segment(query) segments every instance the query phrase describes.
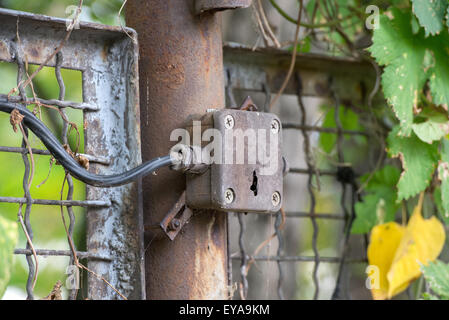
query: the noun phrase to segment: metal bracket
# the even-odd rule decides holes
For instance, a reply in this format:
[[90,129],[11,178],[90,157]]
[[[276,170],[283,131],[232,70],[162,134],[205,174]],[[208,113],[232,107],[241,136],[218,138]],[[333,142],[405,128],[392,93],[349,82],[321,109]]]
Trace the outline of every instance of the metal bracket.
[[167,214],[161,222],[157,225],[152,225],[146,228],[155,233],[155,237],[165,234],[169,239],[173,241],[179,233],[185,224],[187,224],[193,214],[192,210],[186,206],[185,201],[185,192],[183,192],[179,199]]
[[195,10],[196,14],[201,14],[206,12],[210,12],[221,11],[231,9],[246,8],[250,6],[253,0],[195,0]]

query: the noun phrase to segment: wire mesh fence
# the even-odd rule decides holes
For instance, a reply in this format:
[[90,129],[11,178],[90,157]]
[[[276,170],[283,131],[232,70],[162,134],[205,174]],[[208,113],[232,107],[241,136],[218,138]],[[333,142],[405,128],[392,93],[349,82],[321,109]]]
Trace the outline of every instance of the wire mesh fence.
[[[249,71],[241,76],[242,68],[246,71],[251,70],[251,66],[240,67],[231,54],[227,61],[227,101],[231,105],[246,95],[252,95],[265,112],[274,111],[283,119],[284,138],[289,131],[300,133],[293,139],[284,139],[284,150],[287,154],[287,162],[296,164],[289,168],[284,189],[284,207],[303,208],[299,210],[284,209],[273,216],[263,217],[257,214],[237,214],[231,221],[231,238],[239,239],[231,244],[230,260],[232,260],[234,288],[234,298],[241,299],[293,299],[297,298],[324,299],[351,299],[350,278],[352,271],[359,275],[358,286],[364,288],[363,272],[367,261],[366,255],[367,239],[358,235],[351,236],[351,229],[355,216],[355,204],[360,198],[360,189],[357,179],[369,169],[369,165],[356,171],[347,156],[347,150],[352,147],[345,144],[345,137],[364,137],[375,151],[381,149],[372,132],[365,130],[349,130],[343,127],[341,117],[345,115],[340,109],[355,105],[347,97],[342,101],[333,83],[333,78],[329,77],[329,91],[322,97],[327,99],[333,110],[335,128],[324,127],[322,118],[315,119],[317,114],[317,103],[306,98],[304,94],[304,82],[310,86],[310,78],[301,79],[301,75],[307,73],[302,65],[297,65],[294,79],[290,83],[290,96],[270,111],[272,92],[269,88],[274,82],[268,71],[260,71],[257,82]],[[333,135],[335,140],[335,157],[323,168],[319,167],[317,157],[319,151],[318,140],[320,134]],[[319,195],[324,192],[332,192],[338,203],[326,212],[320,204],[324,199]],[[329,246],[334,248],[331,256],[320,243],[320,238],[333,237],[336,242]],[[291,150],[300,150],[303,167],[295,166],[299,159],[293,159]],[[283,108],[296,109],[293,121],[291,111],[283,118]],[[267,59],[277,60],[276,54],[271,53]],[[309,250],[304,250],[300,248],[305,241]],[[358,244],[350,248],[351,238]],[[369,117],[369,111],[367,107],[362,113]],[[354,100],[358,99],[357,92],[353,92]],[[355,297],[364,297],[367,291],[360,296],[357,292]],[[299,280],[301,275],[307,279],[304,281]],[[326,265],[334,265],[330,270]],[[321,293],[326,286],[326,293]]]

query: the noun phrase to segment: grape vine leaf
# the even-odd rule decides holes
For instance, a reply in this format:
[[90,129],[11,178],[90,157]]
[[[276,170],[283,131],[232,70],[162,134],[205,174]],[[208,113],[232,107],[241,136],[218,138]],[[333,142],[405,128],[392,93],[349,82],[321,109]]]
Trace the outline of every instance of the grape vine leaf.
[[390,165],[387,165],[373,174],[375,175],[367,174],[361,178],[361,183],[366,183],[365,194],[362,202],[357,202],[355,205],[356,219],[354,220],[351,232],[355,234],[364,234],[369,232],[373,227],[379,223],[389,222],[394,220],[396,212],[398,211],[400,205],[397,202],[397,196],[395,188],[400,176],[400,172],[397,168]]
[[387,139],[388,148],[388,152],[391,157],[399,157],[402,163],[403,171],[397,185],[398,191],[398,200],[405,200],[416,195],[420,192],[426,189],[430,182],[439,159],[437,143],[429,144],[421,141],[413,132],[410,137],[405,137],[398,135],[399,129],[397,125],[390,133]]
[[[345,106],[339,106],[339,116],[341,123],[343,129],[347,130],[360,131],[364,131],[363,127],[359,123],[359,119],[358,115],[348,108],[343,107]],[[322,132],[319,139],[320,146],[325,153],[330,153],[334,148],[336,144],[337,138],[334,133],[330,133]],[[335,108],[324,105],[322,107],[328,110],[322,124],[322,128],[336,128],[337,126],[335,120]],[[365,137],[356,136],[354,139],[366,141]],[[346,134],[344,136],[346,140],[352,137]]]
[[432,0],[428,1],[418,0],[412,0],[413,6],[413,11],[417,17],[419,21],[420,25],[424,27],[426,33],[426,37],[430,35],[437,35],[443,30],[444,26],[444,19],[448,9],[449,5],[448,0]]
[[412,127],[415,134],[423,141],[427,143],[431,144],[435,141],[438,141],[446,135],[449,134],[449,123],[447,115],[448,114],[444,115],[440,113],[435,112],[434,114],[427,114],[427,120],[423,122],[413,124]]
[[434,56],[434,65],[429,69],[430,85],[433,101],[437,105],[442,105],[447,111],[449,104],[449,89],[448,91],[449,83],[449,32],[443,32],[439,36],[433,37],[427,41],[429,48],[431,48]]
[[[449,300],[449,265],[448,265],[438,260],[430,263],[426,266],[421,266],[421,269],[428,284],[429,284],[430,288],[434,293],[438,295],[440,299]],[[431,299],[435,299],[436,297],[432,295]]]
[[419,93],[426,81],[426,72],[423,72],[423,66],[426,53],[426,48],[422,41],[424,37],[422,30],[418,35],[413,34],[411,22],[411,12],[403,12],[398,9],[394,8],[388,13],[381,16],[379,28],[374,31],[373,40],[373,45],[368,49],[379,64],[385,66],[384,72],[382,76],[382,84],[384,93],[388,103],[391,105],[396,115],[400,122],[401,128],[400,135],[409,136],[412,130],[413,115],[413,111],[418,109],[418,97]]
[[449,7],[448,5],[447,13],[446,17],[448,29],[449,27]]
[[443,207],[442,200],[442,193],[441,188],[440,186],[436,186],[434,190],[432,196],[438,212],[438,214],[440,218],[444,223],[444,224],[449,225],[449,213],[447,214],[446,215],[446,211]]
[[441,145],[441,160],[438,166],[438,176],[441,182],[441,210],[444,210],[439,213],[443,216],[443,220],[447,223],[449,220],[449,139],[443,139]]
[[10,280],[13,263],[13,251],[15,247],[18,237],[18,231],[17,224],[1,216],[0,217],[0,298],[2,297]]

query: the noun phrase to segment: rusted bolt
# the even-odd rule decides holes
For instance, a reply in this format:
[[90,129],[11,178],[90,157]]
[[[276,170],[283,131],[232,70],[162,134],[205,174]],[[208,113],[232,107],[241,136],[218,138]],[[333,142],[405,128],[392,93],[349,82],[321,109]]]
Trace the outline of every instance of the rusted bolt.
[[279,192],[274,192],[272,195],[272,196],[271,200],[274,207],[280,206],[279,205],[281,201],[281,196]]
[[233,115],[227,115],[224,120],[225,128],[228,129],[232,129],[234,126],[235,122],[233,117],[231,116]]
[[172,219],[168,226],[170,230],[175,231],[181,226],[181,223],[179,219],[173,218],[175,219]]
[[280,124],[278,120],[274,119],[271,123],[271,131],[273,134],[277,134],[280,130]]
[[234,200],[235,196],[234,191],[230,188],[226,190],[224,194],[225,202],[228,204],[232,203]]

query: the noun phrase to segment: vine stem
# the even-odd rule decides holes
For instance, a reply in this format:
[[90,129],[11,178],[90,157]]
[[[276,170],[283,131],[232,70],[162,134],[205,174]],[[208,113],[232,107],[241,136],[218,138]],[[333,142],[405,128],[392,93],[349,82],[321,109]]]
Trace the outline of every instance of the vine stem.
[[344,18],[332,20],[325,23],[318,24],[308,23],[300,21],[300,19],[296,20],[292,17],[287,14],[276,2],[275,0],[269,0],[270,2],[273,6],[278,12],[278,13],[288,21],[295,24],[300,24],[300,26],[312,29],[319,28],[332,27],[338,25],[338,24],[355,16],[357,14],[353,13],[349,15]]
[[269,108],[271,109],[275,104],[283,93],[293,73],[296,62],[297,53],[298,49],[299,34],[301,25],[301,21],[304,1],[300,0],[300,6],[298,14],[297,25],[295,33],[295,39],[292,56],[290,66],[286,77],[279,91],[276,96],[270,104]]

